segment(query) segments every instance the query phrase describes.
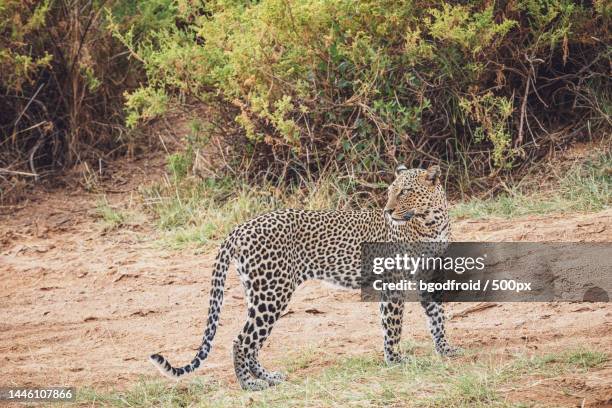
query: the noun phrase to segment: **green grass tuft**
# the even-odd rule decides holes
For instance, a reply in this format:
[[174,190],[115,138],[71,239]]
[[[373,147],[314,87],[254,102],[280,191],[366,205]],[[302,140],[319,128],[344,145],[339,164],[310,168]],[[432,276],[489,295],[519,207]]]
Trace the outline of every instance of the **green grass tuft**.
[[[369,355],[346,357],[335,357],[310,349],[298,354],[279,364],[291,372],[289,381],[261,392],[245,392],[232,385],[220,383],[209,376],[197,377],[187,384],[170,385],[167,381],[142,379],[131,388],[123,391],[100,392],[90,389],[82,390],[78,396],[78,402],[118,407],[180,406],[201,407],[228,407],[238,406],[261,407],[334,407],[347,406],[370,407],[421,407],[426,408],[441,407],[516,407],[525,406],[522,402],[508,401],[504,395],[507,391],[520,389],[521,382],[528,378],[552,378],[567,373],[574,373],[577,369],[584,371],[599,367],[609,358],[605,353],[580,349],[539,356],[517,355],[509,359],[481,354],[469,359],[449,360],[438,357],[429,347],[407,347],[416,351],[403,365],[386,366],[379,355]],[[325,366],[330,365],[312,374],[313,365]],[[309,370],[307,375],[301,370]]]
[[169,387],[167,382],[159,380],[153,381],[149,381],[142,379],[131,388],[124,391],[103,392],[99,392],[91,388],[79,390],[77,397],[77,402],[86,402],[102,406],[125,407],[150,407],[154,406],[175,407],[198,406],[202,401],[202,397],[218,389],[218,385],[209,379],[205,380],[197,378],[186,384],[177,384]]
[[125,207],[120,205],[110,205],[106,197],[102,196],[97,202],[95,210],[95,214],[101,223],[104,230],[108,231],[126,227],[133,227],[141,224],[146,221],[145,217],[141,210],[138,210],[129,206]]
[[509,193],[502,194],[490,199],[474,199],[455,205],[451,210],[451,215],[457,218],[480,218],[494,216],[506,217],[508,218],[533,214],[560,213],[574,211],[600,211],[610,207],[612,203],[612,153],[602,153],[572,168],[560,177],[554,188],[546,191],[524,192],[516,188]]
[[119,210],[115,208],[111,207],[106,198],[103,198],[98,201],[95,212],[97,216],[101,219],[104,224],[105,229],[111,230],[117,228],[121,226],[125,223],[126,219],[126,214]]

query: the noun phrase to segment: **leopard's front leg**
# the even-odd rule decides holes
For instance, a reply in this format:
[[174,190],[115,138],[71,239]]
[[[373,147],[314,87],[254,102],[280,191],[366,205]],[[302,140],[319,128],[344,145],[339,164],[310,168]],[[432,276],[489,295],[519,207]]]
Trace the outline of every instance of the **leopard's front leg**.
[[436,351],[441,355],[451,357],[461,353],[461,349],[450,345],[446,339],[445,334],[444,320],[445,320],[443,307],[441,302],[429,302],[423,301],[421,303],[427,317],[428,324]]
[[404,302],[403,298],[399,297],[388,301],[380,301],[380,307],[381,319],[384,338],[384,350],[385,362],[388,364],[393,364],[402,362],[403,358],[399,352],[399,347],[401,336],[404,307]]

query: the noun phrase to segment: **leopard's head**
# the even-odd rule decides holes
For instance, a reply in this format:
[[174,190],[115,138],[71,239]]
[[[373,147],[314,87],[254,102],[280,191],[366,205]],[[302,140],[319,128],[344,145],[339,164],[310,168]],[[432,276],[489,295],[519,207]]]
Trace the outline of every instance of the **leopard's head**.
[[441,171],[439,166],[435,165],[431,166],[427,169],[408,169],[403,164],[396,168],[395,179],[388,189],[388,199],[384,211],[385,217],[389,223],[396,226],[419,220],[431,225],[437,222],[441,222],[447,218],[447,211],[448,207],[445,193],[440,181]]

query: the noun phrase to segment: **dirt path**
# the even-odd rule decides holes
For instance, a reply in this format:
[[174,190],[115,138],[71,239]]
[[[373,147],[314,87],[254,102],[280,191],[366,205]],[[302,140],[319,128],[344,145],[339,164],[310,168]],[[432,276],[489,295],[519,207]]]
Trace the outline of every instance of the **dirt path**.
[[[57,192],[45,195],[13,214],[3,216],[0,223],[0,359],[2,370],[0,385],[91,385],[103,387],[125,387],[142,375],[157,375],[146,357],[152,352],[163,352],[175,365],[190,361],[199,343],[207,310],[211,268],[214,253],[198,254],[193,250],[174,251],[158,248],[154,233],[145,226],[105,233],[92,214],[97,196],[76,192],[69,194]],[[500,355],[516,351],[543,352],[582,346],[612,353],[612,307],[607,304],[524,304],[501,305],[451,319],[448,328],[451,338],[462,347]],[[262,352],[262,361],[273,367],[282,358],[306,349],[323,347],[336,354],[383,353],[376,304],[359,302],[359,294],[334,288],[318,282],[310,282],[298,290],[287,315],[280,320]],[[612,209],[601,213],[534,217],[515,220],[460,221],[455,225],[456,240],[591,241],[612,241]],[[230,342],[242,326],[245,310],[242,289],[232,268],[226,287],[226,299],[212,354],[203,370],[235,386],[230,357]],[[612,366],[609,361],[593,378],[560,379],[570,391],[570,401],[579,401],[586,397],[592,402],[612,401]],[[405,337],[427,342],[428,336],[420,306],[409,304],[406,317]],[[453,304],[448,307],[451,315],[466,308],[470,304]],[[315,370],[326,361],[320,361],[307,370]],[[534,387],[533,392],[545,393],[546,388]],[[299,371],[293,375],[306,375]]]

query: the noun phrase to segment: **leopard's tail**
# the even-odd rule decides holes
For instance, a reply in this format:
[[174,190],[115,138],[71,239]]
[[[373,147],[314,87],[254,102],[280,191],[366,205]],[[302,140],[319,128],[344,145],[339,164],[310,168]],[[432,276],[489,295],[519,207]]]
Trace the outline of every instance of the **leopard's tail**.
[[153,354],[148,359],[158,368],[161,373],[170,378],[177,380],[184,375],[192,372],[199,367],[209,354],[218,325],[220,312],[223,302],[225,281],[230,262],[234,254],[233,238],[231,234],[223,243],[216,258],[212,276],[212,284],[210,295],[207,325],[203,337],[202,342],[193,360],[188,364],[182,367],[176,368],[171,365],[166,358],[159,354]]

